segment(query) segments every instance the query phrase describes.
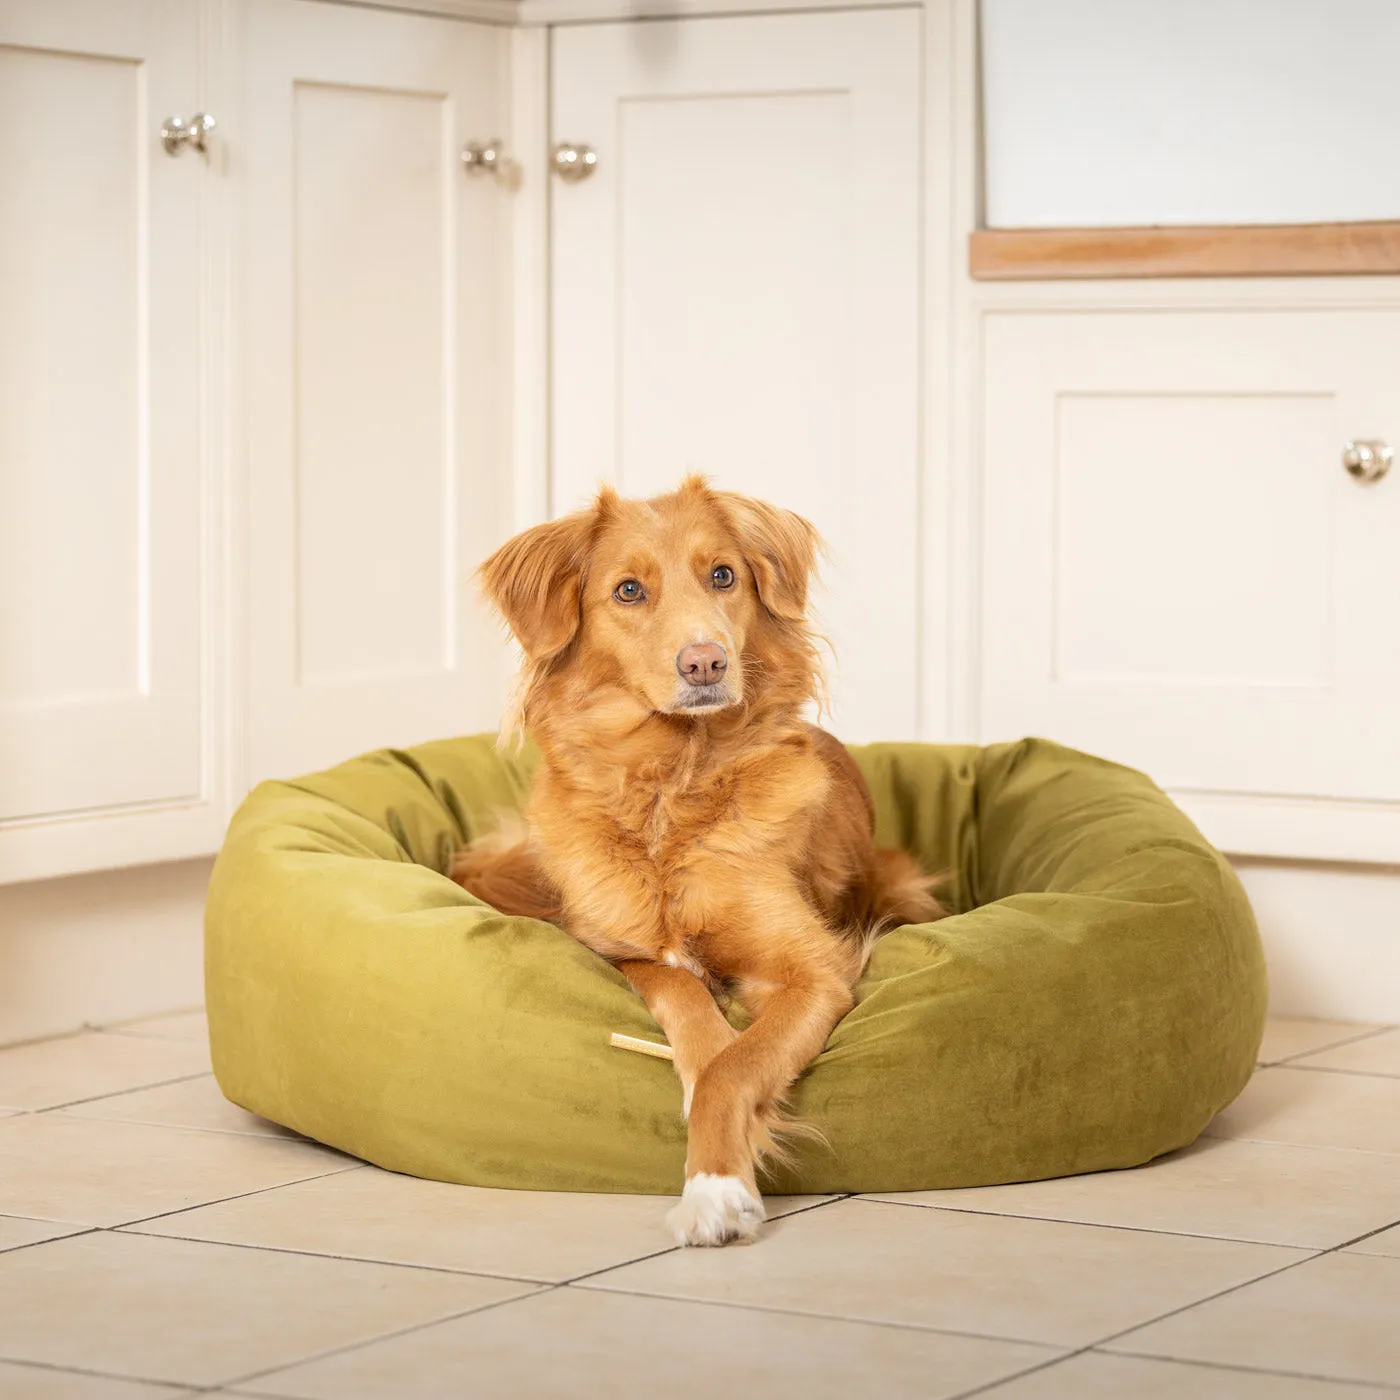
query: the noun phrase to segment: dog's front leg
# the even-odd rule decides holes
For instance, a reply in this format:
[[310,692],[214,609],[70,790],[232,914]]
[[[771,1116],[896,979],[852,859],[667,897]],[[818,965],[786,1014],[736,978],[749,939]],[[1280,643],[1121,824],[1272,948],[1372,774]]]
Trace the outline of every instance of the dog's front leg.
[[624,960],[615,964],[642,998],[673,1049],[673,1063],[683,1087],[683,1115],[689,1116],[695,1084],[704,1068],[735,1039],[738,1033],[729,1025],[707,987],[694,974],[683,968],[644,960]]
[[794,1080],[823,1048],[832,1030],[853,1003],[850,988],[838,975],[814,969],[799,974],[773,991],[755,1022],[709,1063],[698,1078],[691,1109],[685,1187],[681,1202],[668,1214],[668,1223],[679,1242],[688,1245],[718,1245],[755,1236],[765,1216],[755,1177],[758,1154],[772,1148],[774,1131],[782,1129],[781,1103]]

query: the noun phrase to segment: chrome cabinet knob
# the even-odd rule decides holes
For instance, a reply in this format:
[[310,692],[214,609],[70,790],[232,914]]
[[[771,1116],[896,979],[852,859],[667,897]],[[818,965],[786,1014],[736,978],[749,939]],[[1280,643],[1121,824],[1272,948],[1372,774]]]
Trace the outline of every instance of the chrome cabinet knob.
[[1393,459],[1393,450],[1386,442],[1379,440],[1354,440],[1346,443],[1342,455],[1342,463],[1350,475],[1356,480],[1363,483],[1373,483],[1384,477],[1390,469]]
[[499,139],[494,138],[485,142],[468,142],[461,151],[461,161],[467,172],[473,176],[492,175],[503,188],[511,190],[517,189],[521,183],[522,171],[520,164],[508,155]]
[[553,148],[551,155],[551,165],[556,175],[565,182],[576,183],[589,178],[595,171],[597,164],[597,154],[591,146],[560,143]]
[[188,121],[177,115],[167,119],[161,129],[161,140],[166,153],[177,157],[187,146],[203,154],[207,149],[207,139],[216,127],[216,120],[208,113],[195,113]]

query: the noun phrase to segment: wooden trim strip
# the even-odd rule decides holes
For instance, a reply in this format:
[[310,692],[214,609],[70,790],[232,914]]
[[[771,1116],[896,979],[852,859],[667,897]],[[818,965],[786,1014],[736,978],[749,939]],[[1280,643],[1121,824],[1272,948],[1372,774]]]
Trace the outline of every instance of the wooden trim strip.
[[1400,274],[1400,221],[1294,225],[976,230],[969,239],[969,272],[977,280],[1369,275]]

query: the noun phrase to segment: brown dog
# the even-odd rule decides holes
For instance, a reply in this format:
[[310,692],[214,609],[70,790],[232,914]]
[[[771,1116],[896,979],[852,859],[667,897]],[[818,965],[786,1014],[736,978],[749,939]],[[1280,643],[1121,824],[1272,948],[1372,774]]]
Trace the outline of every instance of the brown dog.
[[[875,849],[872,799],[856,766],[836,739],[804,721],[801,711],[819,696],[823,674],[804,610],[819,541],[811,525],[790,512],[709,487],[692,476],[672,495],[630,502],[605,489],[591,509],[526,531],[508,542],[480,570],[485,589],[526,653],[516,717],[542,750],[523,841],[487,840],[458,855],[452,873],[465,887],[502,911],[552,919],[623,972],[669,1038],[690,1124],[684,1195],[667,1219],[680,1242],[708,1246],[754,1235],[764,1217],[755,1179],[756,1162],[776,1147],[785,1095],[848,1009],[873,939],[885,926],[937,917],[930,880],[905,853]],[[735,995],[753,1020],[740,1035],[714,1000],[721,988]]]

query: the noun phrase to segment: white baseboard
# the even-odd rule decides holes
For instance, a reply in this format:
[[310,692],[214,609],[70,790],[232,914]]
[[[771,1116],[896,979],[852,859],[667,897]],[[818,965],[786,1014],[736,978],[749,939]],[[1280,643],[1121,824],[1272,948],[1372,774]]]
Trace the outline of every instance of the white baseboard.
[[204,896],[212,861],[204,859],[88,874],[0,887],[0,1045],[76,1030],[84,1025],[112,1022],[194,1006],[203,1002],[202,927]]
[[[202,1002],[202,909],[211,861],[199,860],[0,887],[0,1045],[75,1030],[82,1026],[177,1010]],[[1400,1023],[1400,869],[1238,860],[1236,864],[1257,912],[1269,963],[1272,1010],[1282,1014]]]
[[1241,860],[1234,862],[1256,911],[1269,966],[1272,1011],[1280,1014],[1400,1024],[1400,868]]

